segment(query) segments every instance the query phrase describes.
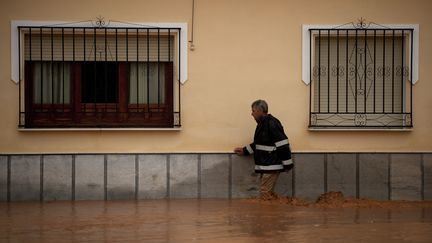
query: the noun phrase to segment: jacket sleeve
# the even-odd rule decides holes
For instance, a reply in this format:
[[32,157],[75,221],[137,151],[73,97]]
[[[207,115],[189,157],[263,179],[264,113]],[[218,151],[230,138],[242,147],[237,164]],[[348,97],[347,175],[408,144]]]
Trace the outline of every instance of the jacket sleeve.
[[250,155],[254,153],[255,149],[255,143],[250,143],[252,144],[247,145],[244,147],[243,148],[243,154],[246,155]]
[[284,132],[283,127],[278,121],[273,121],[269,123],[270,127],[270,135],[273,141],[276,148],[276,152],[278,157],[280,158],[285,169],[291,169],[293,166],[293,162],[292,162],[290,146],[288,138]]

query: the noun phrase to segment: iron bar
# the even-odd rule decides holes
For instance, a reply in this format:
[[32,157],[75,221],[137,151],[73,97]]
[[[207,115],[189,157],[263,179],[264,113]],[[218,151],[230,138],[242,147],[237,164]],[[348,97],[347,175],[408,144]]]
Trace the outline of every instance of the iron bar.
[[347,67],[345,68],[346,74],[346,81],[345,90],[346,88],[345,97],[345,111],[348,112],[348,94],[349,76],[348,56],[349,44],[349,32],[350,31],[346,30],[346,58],[346,62],[345,66]]
[[403,103],[404,99],[404,84],[405,86],[404,77],[404,57],[404,38],[405,38],[404,34],[404,30],[402,30],[401,41],[401,95],[400,108],[400,112],[402,112],[404,111],[403,107],[404,107]]
[[105,100],[104,107],[104,111],[108,110],[107,109],[107,102],[110,101],[111,101],[108,97],[108,93],[107,95],[108,89],[108,62],[107,43],[107,30],[108,29],[104,28],[104,44],[105,54],[104,73],[104,83],[105,81],[104,90],[104,102]]
[[355,90],[354,94],[355,100],[355,113],[357,113],[357,100],[358,90],[357,85],[358,67],[358,35],[358,31],[356,28],[355,33]]
[[[173,68],[171,64],[171,34],[170,29],[168,29],[168,61],[167,59],[168,63],[168,68]],[[174,96],[173,99],[169,99],[171,102],[172,103],[167,105],[171,106],[174,106],[174,100]],[[172,75],[171,74],[169,78],[170,80],[172,79]],[[170,89],[174,86],[172,84]],[[173,107],[172,111],[174,111],[174,107]],[[167,78],[164,79],[167,80]],[[173,93],[174,95],[174,92]]]
[[320,113],[321,107],[321,92],[320,88],[321,84],[320,80],[321,76],[321,30],[319,30],[318,35],[318,110]]
[[65,84],[64,75],[65,75],[64,68],[65,68],[64,63],[65,62],[64,55],[64,29],[62,29],[62,36],[61,34],[62,40],[62,112],[64,113],[65,92],[64,88]]
[[[19,103],[18,122],[19,126],[23,125],[22,124],[21,119],[21,114],[22,110],[21,103],[22,84],[21,71],[21,61],[20,59],[18,63],[18,67],[19,73],[18,71],[19,77],[18,83],[19,89],[19,93],[18,91],[19,97]],[[22,33],[21,28],[18,28],[18,41],[19,45],[18,52],[18,56],[21,57],[21,35]],[[30,40],[30,56],[31,56],[31,41]],[[30,38],[30,39],[31,40],[31,36]],[[25,37],[24,40],[25,42]],[[29,34],[31,35],[31,33]]]
[[[87,78],[85,74],[86,73],[87,66],[86,63],[86,30],[84,27],[83,32],[83,61],[84,65],[82,66],[83,72],[82,72],[84,75],[80,75],[82,76],[81,84],[82,92],[81,90],[81,95],[82,97],[84,93],[84,97],[86,97],[87,92],[87,88],[84,84],[87,82]],[[84,113],[88,112],[87,111],[87,107],[85,104],[84,109]],[[81,96],[81,101],[83,101],[83,99]]]
[[168,29],[168,62],[171,62],[171,49],[170,51],[171,47],[171,43],[170,39],[171,41],[171,36],[170,29]]
[[364,81],[363,85],[363,89],[364,105],[364,113],[366,112],[367,108],[366,98],[367,94],[367,30],[365,30],[365,34],[364,41],[365,39],[364,46],[364,76],[363,81]]
[[337,30],[337,56],[336,73],[336,80],[337,84],[336,85],[337,89],[337,93],[336,98],[337,99],[336,104],[336,111],[339,112],[339,75],[340,71],[339,62],[339,30]]
[[107,55],[108,57],[107,48],[107,28],[104,28],[104,54],[105,58],[104,69],[104,83],[105,81],[104,90],[104,97],[105,101],[104,106],[104,112],[106,112],[107,108],[107,102],[111,102],[111,100],[109,99],[107,94],[108,86],[107,80],[108,76],[107,72],[108,72],[107,68],[108,62]]
[[[51,105],[55,104],[54,103],[54,54],[53,41],[54,43],[53,36],[53,28],[49,29],[51,30]],[[52,107],[49,108],[51,108],[50,110],[52,113]]]
[[[179,49],[178,54],[178,90],[178,107],[179,127],[181,124],[181,89],[180,91],[181,85],[180,87],[181,83],[181,52]],[[181,31],[182,30],[178,29],[178,45],[181,46]]]
[[[32,59],[32,29],[30,26],[29,31],[29,60],[31,63]],[[21,55],[18,56],[21,57]],[[20,47],[19,50],[21,49]],[[20,61],[19,63],[21,63]]]
[[149,29],[147,29],[147,68],[146,72],[147,76],[147,112],[150,113],[150,48],[149,50],[150,42],[150,38]]
[[158,74],[157,72],[158,86],[158,93],[157,91],[158,97],[157,95],[158,103],[158,112],[160,112],[160,80],[160,30],[158,27],[157,32],[157,42],[158,46],[157,51],[158,56],[157,60],[158,67],[157,65]]
[[42,37],[42,33],[43,31],[41,26],[40,31],[40,60],[40,69],[41,77],[40,82],[40,86],[41,92],[40,90],[41,95],[40,100],[41,107],[41,111],[43,111],[42,105],[43,103],[43,53],[43,47],[42,45],[43,41]]
[[327,110],[330,111],[330,58],[331,54],[330,49],[330,30],[328,30],[327,35],[328,33],[327,40],[328,41],[327,46],[328,50],[327,51],[327,83],[328,81],[327,90]]
[[94,112],[97,113],[98,111],[97,106],[96,104],[98,100],[97,99],[97,68],[98,70],[97,65],[97,47],[96,32],[96,28],[94,28],[93,31],[93,45],[94,59],[93,64],[94,68],[93,73],[93,84],[94,88],[93,93],[93,98]]
[[309,114],[310,112],[309,119],[309,126],[312,126],[311,121],[312,103],[312,85],[316,85],[312,83],[312,45],[312,38],[313,32],[311,31],[309,31],[309,94],[310,92],[309,99]]
[[376,30],[374,30],[374,61],[373,65],[374,65],[373,71],[374,69],[373,76],[374,74],[373,79],[373,111],[375,114],[376,110]]
[[137,112],[139,112],[139,30],[137,27],[136,32],[136,51],[136,77],[137,75],[136,80],[137,84],[136,86],[137,90],[136,92],[137,98],[136,102],[137,106]]
[[[71,95],[70,102],[73,106],[72,105],[74,114],[78,110],[78,106],[77,108],[76,105],[75,99],[78,99],[78,97],[74,97],[74,96],[76,92],[75,91],[76,87],[74,78],[72,78],[70,81],[70,87],[72,91],[73,92],[70,92]],[[75,28],[72,28],[72,64],[71,71],[75,70],[75,32]],[[70,76],[73,77],[72,75]]]
[[[128,30],[130,29],[126,29],[126,62],[129,63],[129,57],[128,59],[129,55],[129,52],[128,47],[129,49],[128,43],[129,39],[128,38]],[[129,111],[129,106],[126,106],[126,109],[128,113]]]
[[[118,66],[119,68],[118,57],[118,30],[116,27],[115,32],[115,58],[116,68],[117,66],[116,75],[118,79],[119,77],[119,73]],[[119,96],[118,92],[116,92],[116,99],[115,106],[116,114],[118,111],[118,104]],[[119,90],[119,86],[117,81],[115,85],[116,89],[117,90]]]
[[386,47],[385,49],[386,43],[386,32],[387,31],[383,30],[383,67],[382,71],[383,79],[383,95],[382,100],[383,104],[383,108],[382,112],[385,112],[385,75],[386,71],[385,60],[385,55]]
[[413,75],[412,77],[413,69],[413,32],[415,30],[411,30],[410,32],[411,36],[410,45],[411,43],[410,58],[410,71],[409,69],[410,75],[410,114],[411,112],[410,119],[410,127],[414,126],[413,125],[412,118],[414,114],[413,113],[413,108],[412,110],[413,104],[413,92],[412,88],[413,84]]
[[395,49],[395,30],[393,30],[392,33],[392,112],[394,112],[394,65],[395,53],[394,55]]

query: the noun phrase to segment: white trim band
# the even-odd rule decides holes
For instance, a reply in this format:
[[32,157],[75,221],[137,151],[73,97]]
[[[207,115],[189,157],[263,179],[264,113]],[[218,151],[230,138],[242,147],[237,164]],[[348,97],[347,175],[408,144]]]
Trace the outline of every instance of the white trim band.
[[251,154],[255,153],[254,152],[251,146],[249,145],[246,146],[247,151]]
[[286,166],[286,165],[290,165],[293,164],[293,163],[292,159],[288,159],[290,160],[286,160],[282,161],[282,164]]
[[255,165],[255,170],[278,170],[283,169],[283,165],[279,164],[277,165],[270,165],[266,166],[260,165]]
[[277,147],[281,147],[281,146],[289,144],[289,143],[288,139],[284,139],[284,140],[279,141],[275,143],[276,148]]
[[272,146],[260,145],[256,145],[256,150],[259,150],[271,152],[276,150],[276,147]]

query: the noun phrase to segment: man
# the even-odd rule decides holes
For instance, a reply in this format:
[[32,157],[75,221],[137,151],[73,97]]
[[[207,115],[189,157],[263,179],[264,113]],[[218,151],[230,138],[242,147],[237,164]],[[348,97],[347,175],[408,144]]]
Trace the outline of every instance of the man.
[[244,147],[238,147],[234,149],[234,152],[239,155],[247,155],[254,154],[255,166],[255,172],[261,174],[260,197],[263,199],[270,199],[276,196],[273,191],[280,172],[285,170],[287,171],[293,168],[293,164],[291,157],[291,152],[288,139],[284,132],[283,127],[279,120],[268,113],[268,104],[263,100],[257,100],[251,104],[252,111],[252,115],[257,122],[257,126],[255,131],[253,143]]

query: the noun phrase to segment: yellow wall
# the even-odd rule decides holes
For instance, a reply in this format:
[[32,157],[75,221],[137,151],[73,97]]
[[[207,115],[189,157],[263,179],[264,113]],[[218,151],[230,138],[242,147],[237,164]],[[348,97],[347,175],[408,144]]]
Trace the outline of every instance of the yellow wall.
[[[250,103],[257,98],[267,99],[270,106],[270,112],[281,120],[290,139],[294,152],[307,151],[344,151],[348,152],[363,151],[432,151],[432,70],[432,0],[379,0],[312,0],[308,1],[270,0],[196,0],[194,39],[196,50],[189,53],[189,79],[182,88],[182,131],[104,131],[82,132],[17,132],[18,112],[18,86],[10,80],[10,20],[79,21],[93,19],[100,15],[108,19],[131,22],[186,22],[191,23],[191,0],[76,0],[72,1],[46,0],[1,0],[0,5],[0,82],[0,153],[63,152],[230,152],[234,146],[245,144],[252,139],[255,123],[250,114]],[[414,129],[410,132],[308,132],[309,87],[301,81],[301,24],[341,24],[354,21],[361,17],[377,23],[388,24],[420,24],[420,52],[419,81],[414,87]]]

